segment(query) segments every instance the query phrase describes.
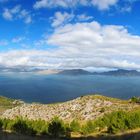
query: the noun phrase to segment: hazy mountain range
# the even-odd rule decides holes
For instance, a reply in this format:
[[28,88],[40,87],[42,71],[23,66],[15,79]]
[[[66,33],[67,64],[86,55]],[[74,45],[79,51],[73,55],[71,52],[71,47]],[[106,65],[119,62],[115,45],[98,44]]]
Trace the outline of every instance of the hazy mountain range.
[[24,66],[8,67],[0,66],[0,72],[35,72],[35,73],[47,75],[48,74],[52,74],[67,75],[107,75],[122,76],[140,76],[140,72],[136,70],[129,70],[121,69],[115,70],[104,72],[92,72],[81,69],[69,69],[65,70],[61,69],[62,70],[58,69],[60,70],[55,69],[53,70],[47,69],[43,67],[40,67],[40,68],[32,66],[33,67]]
[[80,69],[74,69],[70,70],[64,70],[60,72],[59,73],[59,74],[72,75],[107,75],[122,76],[140,76],[140,72],[139,72],[135,70],[130,70],[120,69],[112,71],[104,72],[91,72]]

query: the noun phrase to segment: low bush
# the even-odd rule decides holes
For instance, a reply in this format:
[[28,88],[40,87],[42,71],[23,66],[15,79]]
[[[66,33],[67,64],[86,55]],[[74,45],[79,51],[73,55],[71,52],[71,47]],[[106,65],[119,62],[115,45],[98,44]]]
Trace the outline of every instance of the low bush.
[[82,127],[82,131],[81,131],[84,135],[89,134],[94,132],[96,127],[95,126],[94,122],[93,121],[89,121],[84,125]]
[[37,121],[32,121],[30,122],[30,126],[35,130],[38,135],[47,135],[48,133],[48,123],[46,121],[42,120],[35,120]]
[[66,135],[66,131],[65,126],[63,121],[58,118],[55,118],[49,123],[48,128],[48,132],[50,136],[55,137],[61,137]]
[[81,128],[80,124],[77,120],[73,120],[70,124],[70,130],[73,132],[80,132]]
[[132,103],[140,103],[140,98],[138,97],[134,97],[136,96],[133,97],[130,99]]
[[12,131],[23,134],[31,135],[35,135],[36,133],[36,132],[32,126],[30,125],[30,121],[21,119],[16,119],[12,125],[11,128]]
[[108,128],[108,132],[110,133],[114,133],[121,132],[132,129],[139,128],[140,126],[140,111],[127,112],[123,111],[116,111],[118,112],[113,112],[110,114],[104,116],[103,118],[96,121],[97,126],[99,126],[101,128],[106,127]]
[[118,111],[107,114],[100,118],[96,120],[92,121],[88,121],[86,122],[82,125],[76,120],[74,120],[70,123],[64,123],[61,119],[57,118],[54,118],[52,121],[48,122],[41,120],[39,120],[35,121],[26,119],[18,118],[14,120],[4,119],[0,119],[0,129],[6,130],[10,130],[17,133],[20,133],[28,135],[45,135],[53,137],[70,137],[72,131],[73,132],[80,133],[84,135],[87,135],[98,131],[101,132],[102,130],[108,132],[106,133],[110,133],[114,134],[120,132],[124,132],[124,131],[133,129],[140,128],[140,110],[136,110],[136,111],[127,112],[125,111]]

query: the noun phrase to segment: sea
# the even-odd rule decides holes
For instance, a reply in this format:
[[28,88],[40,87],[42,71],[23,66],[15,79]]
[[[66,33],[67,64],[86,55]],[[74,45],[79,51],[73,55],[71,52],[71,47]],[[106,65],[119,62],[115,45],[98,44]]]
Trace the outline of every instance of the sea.
[[44,103],[51,103],[62,102],[74,99],[81,96],[88,95],[92,95],[97,94],[112,97],[123,99],[128,99],[134,96],[140,97],[140,76],[115,76],[93,75],[46,75],[26,72],[24,73],[2,72],[4,73],[0,73],[0,95],[15,99],[20,99],[26,102],[33,103],[31,102]]

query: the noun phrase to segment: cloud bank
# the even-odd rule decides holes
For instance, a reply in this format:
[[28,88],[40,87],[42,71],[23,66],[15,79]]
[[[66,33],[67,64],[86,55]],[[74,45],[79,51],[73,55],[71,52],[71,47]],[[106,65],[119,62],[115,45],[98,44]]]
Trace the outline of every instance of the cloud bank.
[[57,7],[68,8],[72,8],[78,6],[78,5],[83,6],[94,6],[98,8],[100,10],[106,10],[110,8],[110,7],[115,5],[118,1],[119,0],[50,0],[52,1],[48,0],[38,0],[34,5],[33,7],[36,9],[45,8],[53,8]]
[[73,68],[87,68],[89,67],[95,69],[99,68],[100,69],[111,69],[118,68],[131,69],[135,69],[140,70],[140,36],[130,34],[126,27],[122,26],[112,25],[102,25],[96,21],[92,21],[94,22],[86,23],[66,24],[65,26],[56,28],[52,34],[42,39],[46,44],[46,45],[53,46],[52,49],[46,50],[16,50],[5,52],[0,52],[0,65],[13,66],[21,65],[24,66],[42,66],[48,68],[54,69]]

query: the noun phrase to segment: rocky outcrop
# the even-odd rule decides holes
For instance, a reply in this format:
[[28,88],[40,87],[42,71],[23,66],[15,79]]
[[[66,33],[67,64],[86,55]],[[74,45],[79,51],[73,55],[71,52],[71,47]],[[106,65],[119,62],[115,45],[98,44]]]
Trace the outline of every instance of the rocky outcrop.
[[103,96],[99,96],[95,95],[95,96],[90,95],[92,96],[88,96],[80,97],[78,98],[67,102],[55,104],[47,104],[49,105],[41,104],[27,104],[25,103],[19,106],[7,110],[3,113],[1,117],[4,118],[15,119],[13,118],[20,117],[27,118],[32,120],[36,120],[40,119],[48,121],[55,117],[56,116],[64,120],[65,121],[70,121],[74,119],[83,120],[81,121],[91,120],[95,119],[105,114],[106,113],[118,110],[131,110],[139,106],[138,104],[134,104],[127,102],[129,101],[125,101],[109,98]]

